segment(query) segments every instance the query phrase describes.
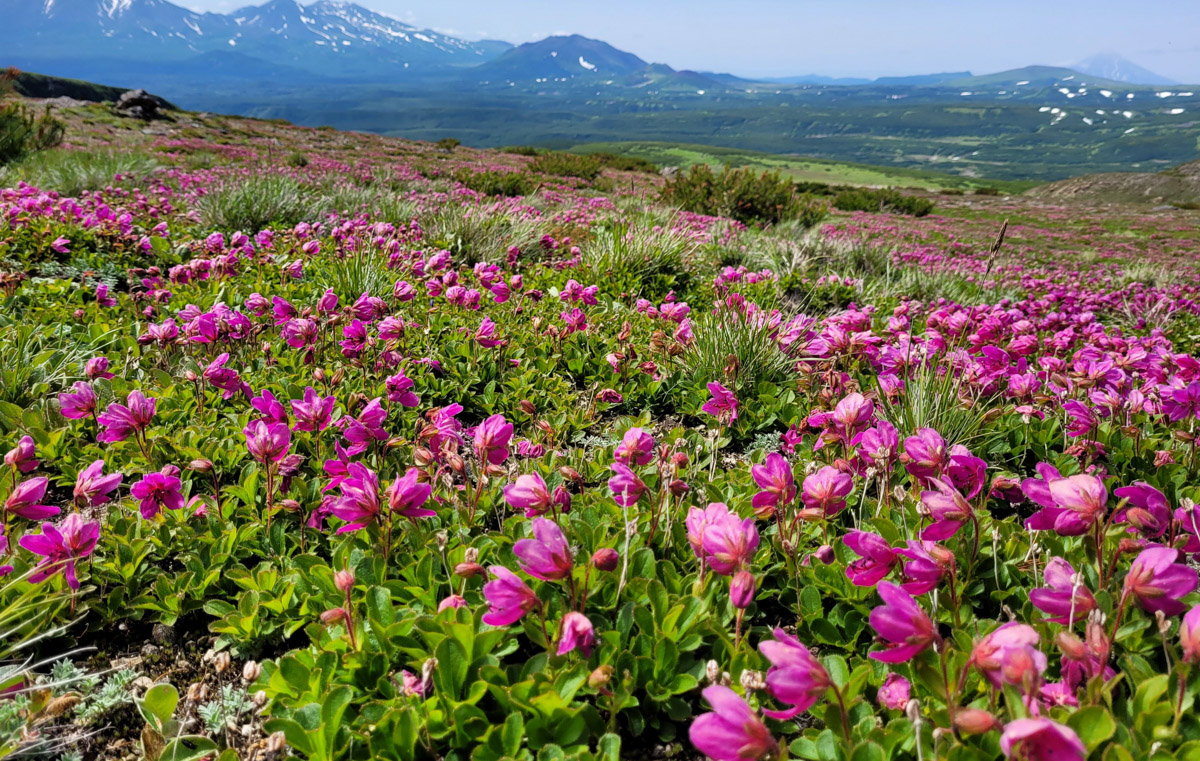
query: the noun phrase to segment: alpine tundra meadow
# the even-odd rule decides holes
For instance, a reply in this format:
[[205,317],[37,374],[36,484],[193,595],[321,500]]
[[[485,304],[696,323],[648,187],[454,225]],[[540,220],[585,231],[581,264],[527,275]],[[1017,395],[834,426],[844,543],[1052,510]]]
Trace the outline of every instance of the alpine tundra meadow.
[[733,761],[1200,759],[1200,461],[1200,214],[1193,204],[1113,204],[985,187],[903,190],[829,186],[744,168],[696,166],[668,173],[630,156],[437,144],[169,108],[143,119],[104,104],[11,98],[0,104],[0,284],[0,758],[172,760]]

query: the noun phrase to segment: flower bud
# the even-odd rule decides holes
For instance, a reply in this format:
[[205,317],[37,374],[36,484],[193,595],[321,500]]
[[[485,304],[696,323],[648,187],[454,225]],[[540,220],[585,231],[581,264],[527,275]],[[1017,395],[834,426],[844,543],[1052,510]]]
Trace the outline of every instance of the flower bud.
[[687,493],[690,489],[689,485],[684,481],[680,479],[674,479],[669,483],[668,488],[671,494],[676,497],[680,497]]
[[756,583],[753,574],[745,570],[741,570],[731,578],[730,593],[731,602],[735,608],[744,609],[748,607],[754,598]]
[[1067,659],[1077,661],[1082,661],[1088,657],[1088,648],[1084,641],[1071,632],[1063,631],[1058,633],[1055,639],[1055,643]]
[[575,482],[581,482],[583,479],[581,474],[574,469],[568,466],[561,466],[559,469],[559,473],[567,480]]
[[313,372],[313,377],[317,382],[322,383],[326,382],[327,376],[323,369],[317,367]]
[[711,684],[716,684],[720,676],[720,668],[716,660],[709,660],[706,664],[705,675],[707,681]]
[[608,572],[615,570],[619,561],[619,554],[614,548],[601,548],[594,553],[592,559],[593,566],[598,570]]
[[264,749],[270,754],[280,754],[287,748],[286,738],[284,732],[280,731],[273,733],[267,737]]
[[953,720],[954,728],[966,734],[983,734],[999,727],[999,722],[990,712],[977,708],[965,708],[956,712]]
[[228,651],[223,651],[216,654],[213,660],[214,668],[217,673],[222,673],[230,667],[231,663],[231,657]]
[[208,693],[207,685],[200,682],[189,684],[186,692],[186,696],[189,701],[194,703],[204,701]]
[[460,474],[464,472],[465,468],[465,463],[462,457],[458,454],[454,454],[449,457],[448,462],[452,470],[456,473]]
[[748,693],[766,688],[766,684],[763,673],[759,671],[747,669],[742,671],[740,678],[740,682],[745,691]]
[[416,447],[414,450],[414,461],[418,467],[425,467],[434,461],[434,455],[430,450],[424,447]]
[[339,368],[333,375],[330,379],[330,385],[336,386],[340,385],[344,377],[344,368]]
[[598,667],[592,671],[588,678],[588,686],[593,689],[598,689],[608,684],[612,679],[614,672],[614,667],[606,664]]
[[346,610],[340,607],[336,607],[323,612],[320,616],[320,620],[327,625],[341,623],[347,616]]
[[507,472],[503,465],[489,463],[484,467],[484,472],[487,476],[495,478],[505,475]]
[[909,721],[915,725],[922,722],[920,707],[920,703],[918,699],[914,698],[909,700],[905,708],[905,714]]
[[553,492],[552,500],[559,508],[561,512],[566,513],[570,511],[572,500],[571,495],[562,484],[556,486]]
[[198,472],[206,473],[212,471],[214,467],[213,463],[207,459],[199,458],[192,460],[189,464],[189,469]]
[[448,543],[448,533],[444,530],[439,530],[435,535],[435,542],[439,552],[444,552]]
[[824,565],[829,565],[836,560],[835,552],[832,546],[825,544],[827,545],[822,545],[814,552],[814,556]]
[[334,576],[335,586],[341,591],[348,594],[352,589],[355,583],[356,579],[353,571],[347,569],[337,571]]
[[261,667],[255,660],[249,660],[244,664],[242,674],[243,679],[248,683],[255,682],[261,673]]
[[689,456],[684,452],[680,451],[674,453],[671,458],[672,464],[679,470],[686,468],[689,463]]
[[464,562],[456,565],[453,570],[454,574],[462,578],[469,578],[484,574],[485,570],[480,564],[473,562]]
[[527,399],[522,399],[519,404],[520,409],[528,416],[534,416],[536,413],[536,407],[533,402]]
[[462,596],[455,594],[451,594],[442,600],[439,604],[437,610],[439,613],[444,610],[449,608],[458,609],[466,606],[466,600]]
[[301,507],[300,503],[296,500],[290,498],[282,500],[279,504],[281,508],[288,512],[294,512],[299,511]]
[[268,696],[265,690],[258,690],[253,695],[251,699],[253,703],[256,707],[260,708],[266,704],[268,700]]

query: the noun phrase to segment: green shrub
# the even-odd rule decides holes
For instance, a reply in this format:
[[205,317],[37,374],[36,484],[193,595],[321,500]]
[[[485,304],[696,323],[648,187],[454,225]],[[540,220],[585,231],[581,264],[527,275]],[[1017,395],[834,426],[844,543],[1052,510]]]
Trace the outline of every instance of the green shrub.
[[469,169],[462,169],[455,173],[454,177],[458,182],[472,190],[486,195],[507,196],[514,197],[528,195],[534,192],[538,186],[536,180],[528,174],[523,172],[490,170],[481,172],[473,171]]
[[748,223],[777,223],[794,219],[809,227],[823,219],[827,212],[825,205],[811,196],[798,192],[794,183],[776,173],[763,172],[759,174],[748,168],[733,168],[727,165],[718,176],[708,165],[699,164],[669,180],[662,192],[662,200],[692,212],[729,217]]
[[859,188],[843,190],[836,195],[833,201],[833,207],[843,211],[856,211],[879,212],[910,215],[916,217],[922,217],[929,214],[934,208],[934,202],[923,197],[905,195],[892,188],[880,189]]
[[548,152],[538,156],[529,166],[530,171],[550,175],[575,177],[589,181],[595,179],[600,173],[603,167],[599,158],[591,155],[580,155],[557,152]]
[[241,231],[254,233],[272,224],[292,226],[311,217],[313,213],[310,202],[311,190],[298,180],[281,175],[268,174],[245,177],[229,178],[197,201],[195,208],[204,226],[229,232]]
[[448,137],[440,140],[435,144],[436,148],[447,153],[452,152],[461,145],[461,141],[455,138]]
[[51,115],[49,107],[38,117],[32,110],[17,100],[3,101],[13,90],[13,84],[19,72],[13,67],[0,74],[0,167],[15,161],[27,155],[55,146],[61,142],[66,126]]
[[596,152],[588,155],[599,160],[604,167],[610,168],[621,171],[631,171],[652,174],[659,174],[660,168],[656,164],[640,157],[624,156],[603,152]]
[[508,146],[500,149],[502,152],[517,155],[528,156],[532,157],[540,155],[542,151],[532,146],[514,145],[516,146]]
[[308,157],[303,153],[296,151],[288,155],[287,164],[290,166],[299,168],[306,167],[309,163]]
[[987,186],[979,187],[973,190],[973,195],[984,196],[996,196],[1000,195],[1000,191],[998,188]]

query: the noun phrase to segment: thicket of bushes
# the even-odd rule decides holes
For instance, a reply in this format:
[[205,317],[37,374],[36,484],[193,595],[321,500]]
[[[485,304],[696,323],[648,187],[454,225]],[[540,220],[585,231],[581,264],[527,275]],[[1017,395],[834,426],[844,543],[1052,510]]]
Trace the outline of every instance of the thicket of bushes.
[[469,169],[461,169],[453,175],[456,180],[471,190],[488,195],[505,196],[514,197],[528,195],[534,192],[539,183],[536,178],[525,172],[508,172],[491,170],[480,172],[476,172]]
[[19,72],[14,67],[0,73],[0,166],[16,161],[32,153],[57,145],[61,142],[65,129],[63,123],[52,116],[48,107],[39,116],[24,104],[16,100],[5,100],[10,95]]
[[923,217],[933,211],[935,204],[929,199],[916,196],[907,196],[894,189],[880,189],[859,188],[843,190],[833,198],[833,207],[843,211],[883,212],[910,215],[916,217]]
[[810,227],[820,221],[827,213],[826,205],[809,194],[800,192],[795,183],[775,173],[765,172],[759,174],[748,168],[734,168],[727,165],[718,175],[709,165],[698,164],[672,178],[663,189],[662,198],[666,202],[692,212],[730,217],[746,223],[776,223],[793,220]]

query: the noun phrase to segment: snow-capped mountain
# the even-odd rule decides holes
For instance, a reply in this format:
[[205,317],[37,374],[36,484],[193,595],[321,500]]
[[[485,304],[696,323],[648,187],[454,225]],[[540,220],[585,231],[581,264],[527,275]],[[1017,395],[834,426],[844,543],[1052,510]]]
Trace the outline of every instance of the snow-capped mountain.
[[[90,61],[102,69],[116,61],[127,63],[175,63],[200,57],[210,63],[214,53],[237,53],[240,61],[259,59],[264,66],[285,67],[329,77],[374,75],[384,80],[412,69],[413,73],[480,64],[511,47],[499,42],[474,43],[418,28],[349,2],[318,0],[305,6],[294,0],[275,0],[223,14],[193,12],[165,0],[0,0],[0,16],[9,22],[0,26],[0,49],[17,65],[72,62],[84,67]],[[75,71],[75,76],[87,76],[87,71]]]
[[1115,53],[1101,53],[1090,57],[1074,64],[1070,68],[1089,75],[1126,83],[1144,85],[1167,85],[1175,83],[1170,80],[1144,68]]

